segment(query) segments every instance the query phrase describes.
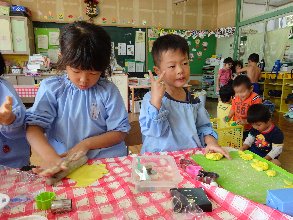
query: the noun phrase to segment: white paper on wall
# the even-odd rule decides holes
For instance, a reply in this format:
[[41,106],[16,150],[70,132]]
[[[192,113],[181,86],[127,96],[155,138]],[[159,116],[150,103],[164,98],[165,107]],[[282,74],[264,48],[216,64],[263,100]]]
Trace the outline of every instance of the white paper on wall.
[[118,43],[118,55],[126,55],[126,43]]
[[46,35],[38,35],[38,40],[37,38],[38,42],[38,48],[44,49],[48,49],[48,36]]
[[134,45],[127,45],[127,55],[129,55],[133,56],[134,54]]

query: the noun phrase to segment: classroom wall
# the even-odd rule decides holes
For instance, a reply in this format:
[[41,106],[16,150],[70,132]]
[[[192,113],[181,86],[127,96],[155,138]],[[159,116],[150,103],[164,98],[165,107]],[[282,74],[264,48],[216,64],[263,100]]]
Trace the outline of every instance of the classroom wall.
[[[227,21],[221,22],[217,21],[218,7],[218,1],[222,4],[224,1],[231,2],[236,0],[189,0],[188,1],[177,5],[173,4],[171,0],[100,0],[99,6],[101,12],[99,17],[95,18],[95,23],[106,25],[144,27],[142,26],[150,27],[154,26],[159,27],[179,29],[214,29],[217,27],[232,26],[226,24],[234,24],[234,18],[230,12],[228,13],[233,21],[225,22]],[[7,0],[13,4],[19,4],[28,7],[32,12],[32,18],[34,21],[53,22],[70,22],[79,18],[88,19],[85,13],[86,6],[83,0]],[[103,17],[107,19],[107,20],[104,24],[102,20]],[[223,13],[221,11],[221,15],[224,19]],[[146,21],[145,25],[142,24]]]
[[235,26],[236,8],[236,0],[218,0],[217,19],[217,24],[216,24],[218,28],[223,27]]

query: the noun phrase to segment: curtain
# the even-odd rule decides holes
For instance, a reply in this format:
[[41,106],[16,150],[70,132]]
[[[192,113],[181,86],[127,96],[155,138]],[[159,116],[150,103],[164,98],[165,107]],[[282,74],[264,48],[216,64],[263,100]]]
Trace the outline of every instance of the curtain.
[[288,27],[283,29],[279,29],[272,31],[267,32],[267,38],[265,48],[265,59],[266,67],[272,68],[276,60],[282,60],[282,59],[284,55],[285,48],[288,43],[289,39],[288,38],[291,27]]

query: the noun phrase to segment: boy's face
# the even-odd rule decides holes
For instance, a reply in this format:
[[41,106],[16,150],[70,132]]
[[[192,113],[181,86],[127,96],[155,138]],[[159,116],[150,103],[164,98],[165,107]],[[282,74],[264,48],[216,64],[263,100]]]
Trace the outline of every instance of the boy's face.
[[241,69],[241,66],[240,65],[236,65],[235,69],[237,70]]
[[246,86],[247,85],[241,84],[243,85],[236,86],[234,87],[235,95],[236,96],[238,96],[242,101],[248,98],[253,90],[252,86],[249,90]]
[[251,124],[253,128],[259,131],[259,132],[263,132],[267,130],[268,130],[271,125],[271,120],[267,121],[269,122],[259,122],[253,123]]
[[225,69],[231,69],[231,68],[233,64],[231,63],[225,63],[224,66]]
[[66,70],[68,75],[69,80],[77,87],[82,90],[85,90],[90,88],[96,84],[100,78],[101,74],[101,72],[100,71],[88,70],[82,70],[70,67],[71,66],[66,66]]
[[154,69],[157,75],[158,75],[162,74],[165,70],[165,76],[164,74],[163,80],[166,86],[180,88],[184,86],[189,80],[190,74],[190,69],[188,56],[187,54],[183,54],[180,50],[168,50],[161,53],[159,65],[154,67]]

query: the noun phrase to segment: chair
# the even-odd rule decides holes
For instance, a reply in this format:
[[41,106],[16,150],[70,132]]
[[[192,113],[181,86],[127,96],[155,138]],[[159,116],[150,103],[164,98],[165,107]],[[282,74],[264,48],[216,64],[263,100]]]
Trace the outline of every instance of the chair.
[[125,143],[127,147],[127,151],[129,155],[129,151],[130,151],[135,154],[139,154],[142,144],[142,136],[140,127],[139,122],[140,121],[131,121],[130,124],[131,128],[128,134],[125,139]]

